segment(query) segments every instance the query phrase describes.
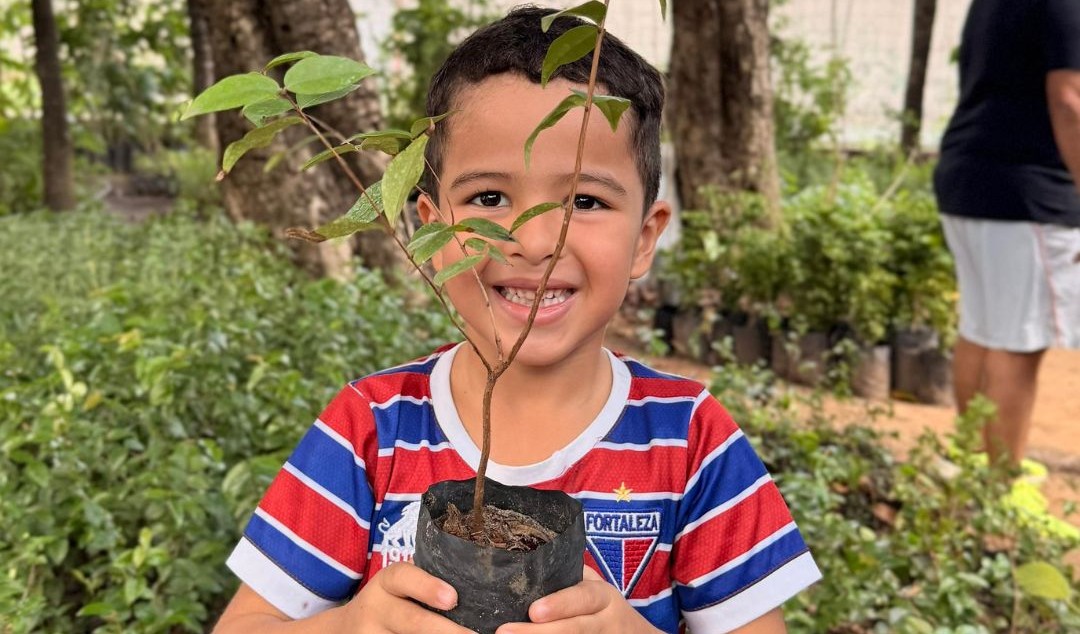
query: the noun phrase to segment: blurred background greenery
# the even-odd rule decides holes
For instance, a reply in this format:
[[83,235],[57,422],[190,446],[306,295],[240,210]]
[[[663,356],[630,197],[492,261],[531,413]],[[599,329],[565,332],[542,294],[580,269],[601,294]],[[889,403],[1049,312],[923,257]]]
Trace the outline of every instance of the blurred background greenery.
[[[425,83],[459,38],[505,8],[494,0],[383,2],[386,26],[374,42],[360,40],[371,13],[346,1],[0,0],[0,380],[0,632],[207,632],[236,585],[223,563],[259,496],[312,418],[346,380],[422,354],[455,336],[446,318],[377,235],[340,244],[344,259],[282,240],[284,228],[334,217],[352,205],[351,187],[328,162],[300,176],[299,167],[317,148],[300,133],[253,152],[226,180],[215,182],[222,149],[246,132],[245,121],[228,113],[180,123],[182,105],[218,76],[259,68],[275,54],[302,49],[367,59],[379,74],[338,109],[315,109],[328,134],[403,126],[423,113]],[[771,16],[752,0],[673,3],[666,27],[651,2],[648,27],[672,33],[666,69],[674,100],[665,131],[665,192],[680,208],[680,224],[650,281],[635,289],[619,324],[641,335],[624,343],[643,355],[677,354],[699,369],[763,454],[824,570],[826,579],[787,608],[792,632],[1051,632],[1080,628],[1075,593],[1079,586],[1066,554],[1080,543],[1075,529],[1047,513],[1034,475],[1024,500],[978,458],[976,437],[989,409],[977,406],[952,432],[923,435],[899,451],[879,429],[891,414],[890,397],[941,403],[948,390],[931,370],[942,367],[955,334],[952,264],[941,235],[930,180],[934,151],[919,144],[922,103],[895,104],[880,142],[857,145],[844,135],[848,104],[858,96],[851,58],[794,35],[782,9],[809,2],[773,2]],[[722,54],[753,60],[742,71],[769,89],[742,100],[717,89]],[[737,39],[699,14],[718,2],[745,17],[754,37]],[[930,51],[917,42],[932,24],[915,23],[909,82],[917,83]],[[858,415],[837,421],[825,401],[860,395]],[[369,156],[356,164],[375,180],[385,162]],[[754,134],[725,134],[719,121],[742,122]]]

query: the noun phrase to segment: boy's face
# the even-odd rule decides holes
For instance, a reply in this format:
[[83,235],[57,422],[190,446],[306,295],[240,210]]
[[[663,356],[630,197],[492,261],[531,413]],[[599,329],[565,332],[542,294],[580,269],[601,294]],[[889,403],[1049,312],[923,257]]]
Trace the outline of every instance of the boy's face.
[[[651,264],[657,239],[670,217],[670,206],[660,201],[643,213],[643,187],[630,145],[629,114],[624,117],[615,133],[595,107],[590,117],[581,173],[566,244],[550,279],[547,292],[517,363],[533,366],[551,366],[579,355],[597,354],[605,329],[623,300],[630,280],[646,274]],[[562,202],[568,199],[584,109],[574,109],[554,127],[541,132],[533,147],[529,170],[524,165],[524,143],[534,128],[576,86],[562,80],[551,81],[546,90],[522,77],[507,74],[491,77],[460,92],[449,120],[440,180],[440,208],[444,220],[482,217],[508,227],[523,211],[543,202]],[[496,242],[510,265],[487,259],[476,268],[491,300],[492,312],[506,353],[510,350],[526,323],[532,299],[557,244],[563,216],[562,210],[556,209],[529,221],[514,234],[518,242]],[[446,283],[446,290],[486,358],[495,360],[491,318],[474,275],[462,274]],[[432,263],[439,269],[464,257],[455,242],[436,255]],[[420,197],[420,213],[425,222],[438,217],[429,199]]]

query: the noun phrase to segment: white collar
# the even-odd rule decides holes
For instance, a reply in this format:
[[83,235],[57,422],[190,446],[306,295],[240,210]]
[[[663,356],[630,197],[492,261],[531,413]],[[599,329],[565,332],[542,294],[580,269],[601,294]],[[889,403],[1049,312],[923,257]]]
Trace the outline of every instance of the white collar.
[[[629,396],[631,376],[626,364],[619,360],[611,351],[604,348],[612,366],[612,387],[606,403],[592,422],[570,443],[544,460],[533,464],[518,466],[503,465],[489,460],[487,476],[506,485],[524,486],[540,483],[556,478],[581,459],[611,430],[618,421]],[[437,421],[451,445],[469,467],[476,471],[479,463],[480,451],[464,428],[453,399],[450,381],[451,369],[454,357],[464,343],[460,344],[445,352],[437,359],[430,376],[432,403]]]

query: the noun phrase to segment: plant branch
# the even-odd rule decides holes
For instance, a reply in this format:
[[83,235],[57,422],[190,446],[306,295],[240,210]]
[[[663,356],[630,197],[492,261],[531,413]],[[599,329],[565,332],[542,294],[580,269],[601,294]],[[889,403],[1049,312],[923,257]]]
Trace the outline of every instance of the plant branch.
[[[605,34],[606,10],[604,19],[598,25],[597,39],[594,49],[587,89],[574,169],[569,196],[566,205],[559,237],[547,268],[542,277],[524,328],[511,351],[506,362],[507,367],[513,361],[531,330],[549,280],[564,248],[572,215],[582,167],[587,129],[592,108],[600,57],[602,40]],[[611,1],[605,0],[605,10]]]
[[[405,245],[397,235],[396,231],[384,214],[379,214],[378,219],[384,228],[405,255],[408,261],[432,290],[452,323],[470,345],[480,358],[486,368],[491,372],[491,367],[488,361],[482,356],[476,343],[469,337],[464,328],[454,316],[454,312],[448,304],[440,289],[408,252]],[[310,116],[302,111],[291,97],[287,97],[293,105],[296,111],[305,123],[318,137],[323,144],[334,156],[339,165],[350,180],[371,205],[373,209],[379,209],[367,190],[348,164],[330,143],[314,123]]]
[[474,533],[481,530],[483,525],[484,488],[483,483],[490,455],[491,443],[490,415],[492,395],[496,381],[508,368],[516,357],[531,330],[551,276],[564,248],[572,215],[582,167],[586,137],[596,84],[602,41],[605,33],[606,11],[611,0],[605,0],[605,17],[599,22],[586,93],[583,117],[579,135],[574,171],[558,240],[548,265],[541,279],[524,327],[507,358],[499,363],[489,374],[483,402],[483,440],[474,493],[473,507],[470,519]]
[[[474,266],[470,270],[481,292],[488,314],[496,346],[497,362],[503,362],[504,356],[502,340],[497,328],[491,300],[486,286],[481,279],[477,270]],[[431,202],[436,213],[443,222],[449,225],[455,224],[455,216],[451,203],[449,223],[435,200]],[[453,232],[453,239],[457,244],[463,255],[468,256],[467,251],[457,232]],[[425,164],[430,172],[434,175],[435,171],[425,158]],[[490,373],[492,367],[488,361],[484,359],[484,364]],[[441,191],[442,183],[435,174],[436,182]]]

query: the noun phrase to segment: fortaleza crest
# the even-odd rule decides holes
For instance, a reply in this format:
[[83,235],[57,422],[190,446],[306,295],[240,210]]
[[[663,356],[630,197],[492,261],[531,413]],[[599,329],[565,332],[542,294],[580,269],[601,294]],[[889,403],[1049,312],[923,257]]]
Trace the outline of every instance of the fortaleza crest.
[[622,593],[627,598],[639,579],[656,547],[660,530],[660,511],[600,510],[585,511],[585,528],[588,549],[607,577]]

